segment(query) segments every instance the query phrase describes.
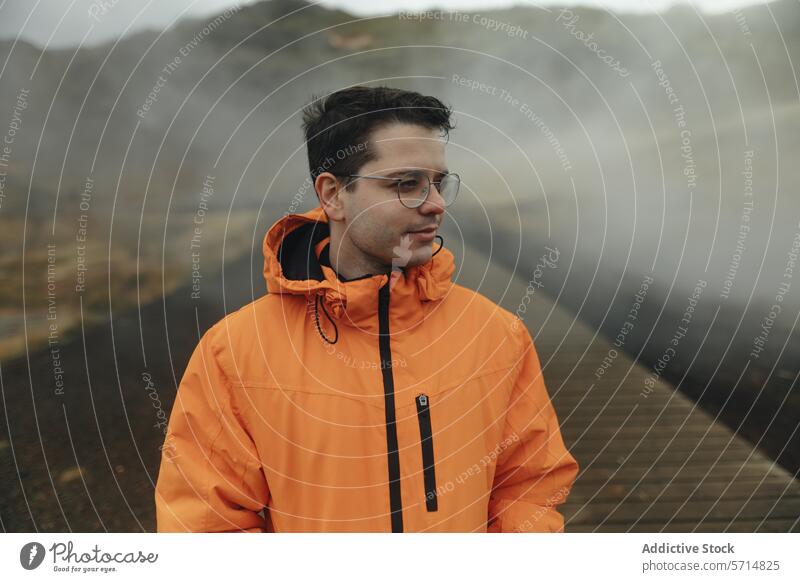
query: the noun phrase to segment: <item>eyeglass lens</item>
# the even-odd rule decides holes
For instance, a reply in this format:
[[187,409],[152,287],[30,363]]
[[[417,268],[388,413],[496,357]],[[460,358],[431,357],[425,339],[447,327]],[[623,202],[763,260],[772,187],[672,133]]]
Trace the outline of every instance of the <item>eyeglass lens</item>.
[[[397,185],[398,195],[402,203],[408,207],[414,208],[420,206],[427,198],[431,187],[431,183],[430,179],[426,173],[418,171],[406,173],[400,180]],[[439,192],[445,202],[445,206],[449,206],[456,199],[460,184],[460,177],[456,174],[445,174],[441,179],[438,185]]]

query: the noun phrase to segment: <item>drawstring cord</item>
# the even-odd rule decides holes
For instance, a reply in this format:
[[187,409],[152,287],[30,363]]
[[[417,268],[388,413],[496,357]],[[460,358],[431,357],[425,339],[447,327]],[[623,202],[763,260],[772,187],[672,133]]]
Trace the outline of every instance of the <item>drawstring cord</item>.
[[320,299],[322,295],[321,293],[316,295],[315,304],[315,320],[317,331],[324,341],[330,344],[334,344],[338,341],[339,333],[338,328],[333,320],[325,308],[323,301],[322,308],[323,312],[333,326],[335,331],[335,335],[333,340],[330,340],[324,333],[320,325],[318,310]]
[[[319,311],[318,313],[322,293],[316,294],[315,303],[315,312],[314,310],[316,328],[321,338],[329,344],[333,345],[338,342],[339,336],[339,331],[335,322],[326,309],[323,301],[321,305],[323,312],[333,327],[335,332],[333,340],[329,339],[324,333],[320,324],[319,315]],[[437,234],[434,239],[440,239],[440,248],[435,251],[432,255],[433,258],[443,247],[443,237]]]

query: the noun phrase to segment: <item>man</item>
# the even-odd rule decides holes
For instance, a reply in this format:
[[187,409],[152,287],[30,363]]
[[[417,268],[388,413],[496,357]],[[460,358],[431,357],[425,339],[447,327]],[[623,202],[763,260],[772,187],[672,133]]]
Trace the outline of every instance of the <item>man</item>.
[[563,532],[563,519],[556,507],[565,500],[579,468],[565,448],[529,332],[518,319],[479,294],[453,283],[454,256],[435,239],[447,206],[455,200],[460,179],[446,167],[444,137],[449,136],[451,110],[435,98],[387,87],[352,87],[313,102],[303,112],[311,176],[321,206],[307,213],[286,215],[270,228],[264,240],[265,276],[269,293],[220,321],[204,334],[188,365],[171,415],[156,492],[157,531],[340,532]]

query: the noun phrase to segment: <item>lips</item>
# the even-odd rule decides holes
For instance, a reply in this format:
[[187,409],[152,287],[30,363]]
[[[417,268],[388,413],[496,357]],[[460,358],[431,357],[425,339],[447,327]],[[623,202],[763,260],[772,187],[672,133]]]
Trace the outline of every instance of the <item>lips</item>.
[[423,229],[414,231],[409,231],[408,235],[414,239],[421,242],[428,242],[432,241],[435,237],[437,231],[437,227],[427,227]]

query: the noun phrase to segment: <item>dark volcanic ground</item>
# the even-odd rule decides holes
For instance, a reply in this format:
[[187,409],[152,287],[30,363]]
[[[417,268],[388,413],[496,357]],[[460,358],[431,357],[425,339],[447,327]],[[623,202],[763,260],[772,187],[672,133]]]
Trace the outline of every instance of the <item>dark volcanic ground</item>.
[[65,384],[62,395],[57,396],[50,350],[45,349],[2,366],[2,436],[0,442],[0,473],[3,486],[0,496],[0,518],[3,530],[10,532],[112,531],[117,532],[155,531],[154,491],[164,433],[159,417],[168,417],[183,370],[201,334],[223,316],[266,292],[262,272],[263,258],[253,257],[253,295],[250,290],[251,265],[250,256],[231,262],[225,269],[227,307],[223,307],[220,275],[203,279],[200,301],[190,299],[190,288],[183,288],[166,299],[141,307],[141,336],[138,310],[115,314],[111,322],[86,331],[83,341],[79,330],[61,336],[59,346]]

